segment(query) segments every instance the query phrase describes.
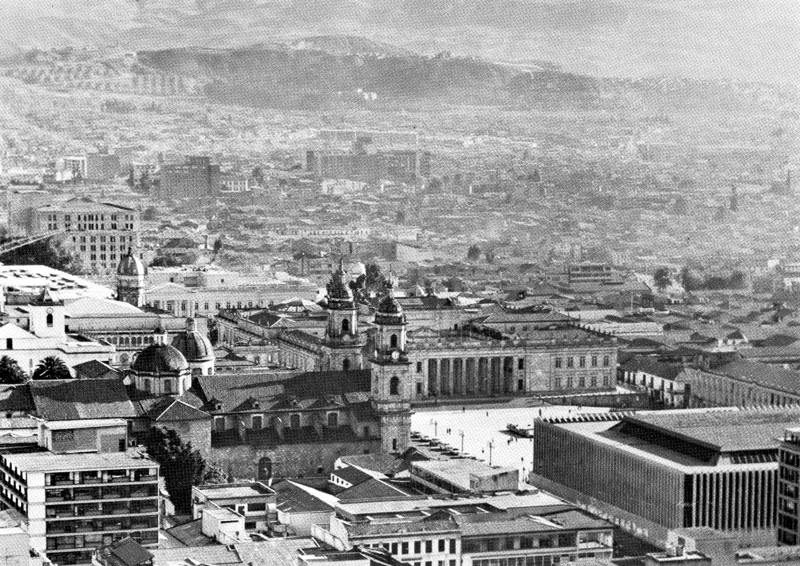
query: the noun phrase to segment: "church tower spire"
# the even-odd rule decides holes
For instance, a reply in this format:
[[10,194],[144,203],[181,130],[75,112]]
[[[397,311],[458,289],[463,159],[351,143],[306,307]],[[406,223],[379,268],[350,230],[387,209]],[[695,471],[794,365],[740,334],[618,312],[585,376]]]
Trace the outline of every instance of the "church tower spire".
[[394,296],[391,280],[387,286],[387,293],[378,306],[374,321],[376,328],[374,351],[370,361],[372,373],[372,403],[380,418],[382,447],[383,453],[395,453],[405,451],[409,445],[411,408],[410,403],[412,392],[412,377],[407,352],[406,317],[401,306]]
[[328,318],[324,342],[329,350],[328,367],[323,369],[336,370],[354,370],[363,368],[362,349],[364,345],[363,335],[359,332],[358,323],[358,313],[352,292],[346,281],[346,276],[341,259],[338,269],[334,271],[329,282],[326,287],[327,295]]

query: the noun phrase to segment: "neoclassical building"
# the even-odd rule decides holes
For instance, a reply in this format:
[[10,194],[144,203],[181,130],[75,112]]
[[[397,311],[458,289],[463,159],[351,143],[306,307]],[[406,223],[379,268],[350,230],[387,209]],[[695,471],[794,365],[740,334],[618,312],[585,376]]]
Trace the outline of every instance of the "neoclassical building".
[[327,321],[325,332],[322,338],[300,330],[289,330],[278,335],[279,363],[285,367],[297,368],[306,371],[343,371],[363,369],[363,351],[367,342],[366,336],[359,328],[358,312],[353,295],[346,282],[344,269],[340,262],[339,268],[335,271],[326,287]]
[[158,396],[168,395],[173,396],[183,395],[191,386],[192,374],[189,364],[183,354],[176,348],[169,344],[168,334],[162,328],[155,331],[153,343],[140,352],[131,366],[131,382],[137,391],[147,395]]

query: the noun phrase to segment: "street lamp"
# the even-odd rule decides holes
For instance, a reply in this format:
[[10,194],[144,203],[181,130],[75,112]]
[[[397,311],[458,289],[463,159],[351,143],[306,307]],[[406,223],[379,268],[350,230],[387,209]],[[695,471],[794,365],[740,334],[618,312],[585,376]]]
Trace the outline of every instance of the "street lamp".
[[459,430],[458,434],[460,435],[461,439],[461,449],[460,451],[462,456],[463,456],[464,448],[464,438],[465,434],[463,430]]
[[437,420],[433,419],[430,421],[432,422],[430,423],[434,425],[434,437],[438,437],[438,432],[437,434],[438,428],[438,424]]
[[490,440],[488,444],[489,452],[489,464],[491,467],[492,463],[492,458],[493,440]]

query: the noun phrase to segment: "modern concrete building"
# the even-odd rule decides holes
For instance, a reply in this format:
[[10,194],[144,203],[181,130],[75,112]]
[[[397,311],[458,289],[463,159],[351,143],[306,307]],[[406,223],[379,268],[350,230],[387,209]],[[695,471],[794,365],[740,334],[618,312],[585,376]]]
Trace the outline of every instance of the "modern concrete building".
[[735,534],[741,545],[774,545],[777,533],[778,456],[781,434],[800,419],[800,407],[744,410],[733,408],[640,413],[615,418],[590,416],[571,419],[536,420],[534,431],[534,471],[530,481],[586,508],[645,538],[663,545],[670,531],[682,528],[711,528]]
[[188,156],[183,164],[172,164],[161,166],[161,179],[157,196],[164,199],[187,198],[197,198],[215,196],[220,192],[220,165],[212,165],[209,157],[201,156]]
[[147,547],[157,547],[159,515],[158,464],[137,451],[127,451],[127,425],[125,420],[108,420],[44,422],[40,426],[38,447],[5,447],[0,452],[0,502],[4,507],[14,509],[26,516],[31,548],[46,552],[50,559],[60,565],[91,564],[93,551],[128,535]]
[[206,509],[214,509],[227,508],[233,510],[244,518],[243,525],[245,530],[251,532],[255,531],[264,532],[268,531],[271,524],[277,520],[276,499],[276,491],[261,482],[248,482],[228,484],[192,486],[192,506],[194,519],[200,519]]
[[800,545],[800,428],[790,428],[784,433],[779,452],[778,497],[778,543],[782,545]]

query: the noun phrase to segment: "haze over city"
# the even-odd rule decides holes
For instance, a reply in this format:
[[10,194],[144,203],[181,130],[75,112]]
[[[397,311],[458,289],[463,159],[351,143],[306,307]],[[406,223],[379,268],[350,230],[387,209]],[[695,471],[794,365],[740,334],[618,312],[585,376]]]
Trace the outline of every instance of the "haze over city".
[[0,3],[0,475],[0,566],[325,566],[710,566],[800,564],[800,142],[800,7],[790,0],[5,0]]

